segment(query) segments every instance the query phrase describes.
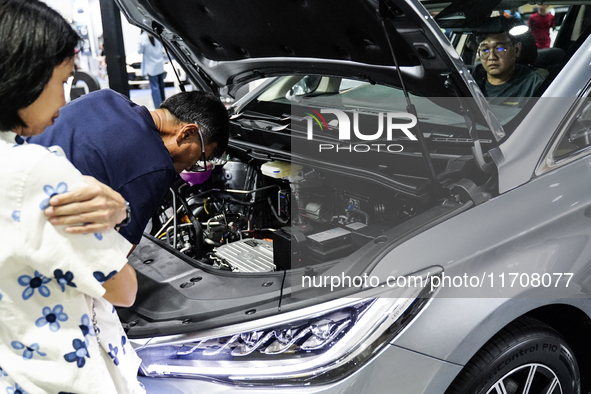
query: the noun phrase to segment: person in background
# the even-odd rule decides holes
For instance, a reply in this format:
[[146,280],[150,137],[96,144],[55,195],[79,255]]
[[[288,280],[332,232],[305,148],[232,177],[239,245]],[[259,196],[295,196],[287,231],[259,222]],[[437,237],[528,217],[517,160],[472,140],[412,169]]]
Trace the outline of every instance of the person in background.
[[166,75],[164,68],[163,45],[152,36],[142,30],[139,39],[138,52],[143,55],[143,58],[141,68],[142,75],[147,75],[149,80],[150,87],[155,109],[159,108],[161,103],[165,100],[165,88],[164,79]]
[[534,8],[535,12],[528,18],[528,25],[533,35],[536,42],[536,46],[540,49],[549,48],[551,43],[550,34],[550,28],[555,29],[555,20],[553,15],[547,12],[548,7],[545,3],[539,6],[537,12]]
[[[81,214],[76,202],[80,190],[87,195],[86,180],[64,156],[59,149],[51,150],[25,142],[23,138],[41,133],[59,117],[58,109],[65,104],[64,85],[73,74],[75,49],[81,38],[59,14],[38,0],[0,0],[0,106],[0,177],[0,303],[0,391],[10,393],[74,393],[99,394],[145,393],[137,378],[139,359],[130,345],[112,305],[129,306],[134,302],[137,289],[135,271],[127,263],[126,256],[130,245],[108,223],[93,223],[92,227],[75,228],[69,232],[61,225],[52,225],[44,214],[54,197],[68,193],[59,208],[70,213],[57,219],[96,214],[96,208]],[[99,191],[95,194],[105,197],[104,188],[95,184]],[[120,213],[116,210],[116,220],[122,220]],[[87,234],[75,234],[80,231],[91,232]]]
[[504,11],[504,16],[508,18],[513,18],[519,21],[521,21],[522,16],[517,7],[512,9]]

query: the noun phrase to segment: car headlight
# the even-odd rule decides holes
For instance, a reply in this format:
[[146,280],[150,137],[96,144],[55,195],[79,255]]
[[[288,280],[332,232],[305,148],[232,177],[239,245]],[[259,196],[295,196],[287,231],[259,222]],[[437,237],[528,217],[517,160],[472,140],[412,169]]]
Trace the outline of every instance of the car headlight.
[[136,350],[142,361],[140,370],[143,375],[151,377],[176,377],[214,379],[241,385],[327,383],[341,378],[356,370],[377,353],[405,327],[427,302],[431,294],[430,279],[434,274],[422,275],[422,286],[390,289],[386,291],[374,289],[360,293],[360,298],[343,298],[291,312],[209,331],[135,341]]

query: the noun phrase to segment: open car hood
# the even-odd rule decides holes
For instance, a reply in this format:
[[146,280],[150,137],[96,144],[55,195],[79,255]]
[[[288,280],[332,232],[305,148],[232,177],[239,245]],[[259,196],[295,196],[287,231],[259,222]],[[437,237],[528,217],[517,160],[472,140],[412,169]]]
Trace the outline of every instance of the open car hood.
[[275,1],[239,2],[224,0],[189,1],[185,0],[116,0],[131,24],[160,36],[179,63],[183,66],[192,82],[201,88],[218,93],[223,89],[230,94],[245,83],[264,77],[294,74],[318,74],[342,76],[393,86],[402,85],[395,65],[399,65],[404,83],[409,91],[424,97],[474,97],[476,101],[463,106],[476,106],[472,112],[479,122],[488,125],[497,141],[505,135],[462,61],[431,16],[417,0],[299,0],[278,5]]

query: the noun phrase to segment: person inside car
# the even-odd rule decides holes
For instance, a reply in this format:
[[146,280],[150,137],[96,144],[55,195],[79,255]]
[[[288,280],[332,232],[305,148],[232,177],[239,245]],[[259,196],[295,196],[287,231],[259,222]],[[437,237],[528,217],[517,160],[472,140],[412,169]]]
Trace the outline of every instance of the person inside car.
[[129,204],[133,219],[119,233],[133,244],[137,245],[149,220],[160,202],[177,177],[177,173],[190,169],[194,164],[220,155],[226,148],[229,136],[229,120],[224,104],[213,94],[197,91],[179,93],[165,100],[159,108],[153,111],[137,105],[122,95],[106,89],[87,94],[69,103],[62,109],[56,122],[41,135],[30,138],[29,142],[49,147],[55,145],[61,147],[74,166],[85,175],[91,175],[120,193]]
[[476,78],[478,85],[491,104],[513,105],[519,105],[524,101],[513,98],[532,97],[536,90],[544,80],[542,76],[526,66],[516,62],[522,50],[522,43],[506,29],[500,33],[488,34],[480,41],[477,52],[486,74]]
[[84,235],[65,232],[65,227],[52,225],[44,214],[54,196],[70,191],[75,194],[86,185],[86,180],[64,156],[62,152],[27,143],[23,138],[41,133],[57,118],[59,108],[65,104],[64,83],[73,75],[75,47],[80,43],[80,37],[58,13],[39,0],[0,0],[0,103],[3,109],[0,113],[0,236],[2,240],[0,254],[0,388],[9,393],[145,393],[136,376],[140,361],[130,344],[112,305],[130,306],[136,298],[137,282],[135,272],[126,259],[130,244],[107,223],[104,231]]

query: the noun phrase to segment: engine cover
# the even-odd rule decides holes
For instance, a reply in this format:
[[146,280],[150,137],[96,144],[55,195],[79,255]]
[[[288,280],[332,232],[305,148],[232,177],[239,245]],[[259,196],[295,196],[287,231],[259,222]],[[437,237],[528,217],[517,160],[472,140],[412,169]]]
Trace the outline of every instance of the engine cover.
[[234,272],[269,272],[274,271],[276,267],[273,263],[273,243],[266,240],[254,239],[246,239],[223,245],[214,249],[214,256],[222,259],[229,264]]

